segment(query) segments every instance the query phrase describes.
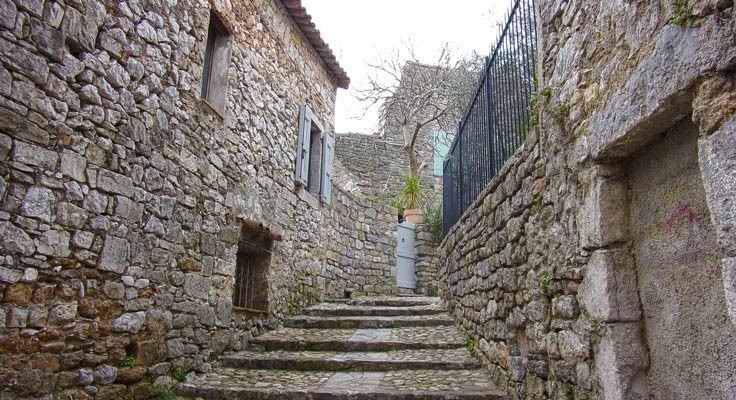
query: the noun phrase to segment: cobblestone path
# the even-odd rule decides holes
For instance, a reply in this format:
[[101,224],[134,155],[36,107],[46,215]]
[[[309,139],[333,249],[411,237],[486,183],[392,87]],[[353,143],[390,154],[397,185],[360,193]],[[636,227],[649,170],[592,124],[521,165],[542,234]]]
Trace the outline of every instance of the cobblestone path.
[[285,320],[286,327],[253,339],[251,345],[260,350],[250,350],[224,356],[217,368],[210,373],[199,375],[192,381],[177,385],[176,390],[180,395],[210,399],[358,399],[362,400],[425,399],[506,399],[506,395],[490,382],[490,377],[464,346],[464,338],[452,324],[450,316],[439,306],[437,298],[419,297],[369,297],[320,304],[305,310],[304,314]]

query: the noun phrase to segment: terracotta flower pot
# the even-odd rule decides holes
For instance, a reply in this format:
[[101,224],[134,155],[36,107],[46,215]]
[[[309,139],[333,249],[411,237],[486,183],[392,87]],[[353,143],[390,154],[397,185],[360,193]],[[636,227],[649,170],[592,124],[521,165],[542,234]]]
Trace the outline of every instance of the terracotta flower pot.
[[420,209],[405,209],[404,212],[404,219],[409,222],[413,224],[419,224],[423,222],[423,217],[422,213]]

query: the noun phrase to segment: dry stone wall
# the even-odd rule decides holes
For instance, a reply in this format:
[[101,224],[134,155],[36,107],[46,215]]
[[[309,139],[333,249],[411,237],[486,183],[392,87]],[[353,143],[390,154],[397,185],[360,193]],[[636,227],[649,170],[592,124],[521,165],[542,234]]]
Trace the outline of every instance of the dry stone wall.
[[325,219],[328,245],[326,267],[329,272],[325,275],[326,283],[326,293],[333,297],[348,297],[352,295],[397,294],[396,279],[396,261],[395,257],[397,221],[397,209],[339,189],[333,195],[333,207],[324,210],[328,212]]
[[[60,398],[90,399],[150,398],[154,392],[153,380],[165,385],[170,371],[208,370],[208,360],[226,349],[239,349],[253,334],[276,325],[284,314],[322,296],[341,296],[347,286],[363,292],[387,292],[394,241],[389,225],[395,214],[387,208],[352,199],[336,189],[331,206],[296,187],[293,180],[299,105],[308,104],[329,131],[333,123],[336,84],[322,61],[281,4],[277,0],[198,1],[0,1],[0,335],[0,398],[48,398],[52,392]],[[269,314],[251,314],[231,307],[239,229],[244,222],[255,223],[277,237],[269,271]],[[219,15],[233,35],[226,109],[221,117],[200,100],[201,75],[211,8]],[[364,279],[345,276],[371,274]]]
[[[386,202],[395,198],[400,186],[401,177],[408,174],[409,165],[405,150],[400,137],[394,135],[389,138],[384,138],[377,135],[370,135],[355,133],[342,133],[337,135],[336,144],[336,157],[340,163],[336,174],[347,178],[344,184],[353,191],[366,197]],[[426,167],[421,170],[421,179],[424,195],[432,199],[441,199],[441,192],[442,178],[433,174],[432,163],[434,151],[432,142],[426,142],[432,138],[431,130],[427,129],[422,132],[421,140],[417,147],[420,163],[427,162]]]
[[[584,1],[539,1],[541,82],[552,94],[542,107],[540,123],[447,236],[439,249],[441,294],[499,384],[507,386],[514,399],[622,399],[724,398],[735,392],[736,380],[721,373],[732,365],[735,330],[733,214],[736,148],[734,71],[736,67],[736,25],[732,2],[703,1],[680,10],[668,2],[621,3]],[[695,380],[689,358],[714,362],[697,370],[700,378]],[[649,242],[656,243],[667,257],[651,261]],[[678,343],[679,364],[663,348],[672,342]],[[718,345],[702,351],[703,334]],[[668,329],[665,315],[676,317],[677,329]],[[674,15],[685,16],[682,26],[671,22]],[[699,312],[681,314],[676,310],[699,308]],[[699,301],[699,293],[708,293],[709,302]],[[688,164],[688,173],[672,175]],[[658,265],[665,258],[673,267]],[[695,245],[707,251],[690,251]]]
[[415,245],[416,257],[415,266],[416,286],[415,293],[423,295],[437,296],[438,292],[439,268],[437,254],[437,247],[439,243],[432,233],[431,228],[428,224],[418,224],[415,228]]

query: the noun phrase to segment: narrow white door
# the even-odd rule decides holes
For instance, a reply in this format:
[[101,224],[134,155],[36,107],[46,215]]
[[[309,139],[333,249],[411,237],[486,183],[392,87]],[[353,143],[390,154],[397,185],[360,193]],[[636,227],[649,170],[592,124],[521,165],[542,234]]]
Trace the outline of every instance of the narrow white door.
[[415,250],[415,225],[405,221],[398,225],[396,255],[397,253],[397,287],[416,289],[415,264],[416,255]]

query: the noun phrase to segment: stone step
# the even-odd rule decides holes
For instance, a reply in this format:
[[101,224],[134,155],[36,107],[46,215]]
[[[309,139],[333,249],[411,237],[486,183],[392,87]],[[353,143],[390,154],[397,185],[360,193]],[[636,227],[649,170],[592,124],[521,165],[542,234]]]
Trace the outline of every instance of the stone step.
[[315,370],[326,371],[390,371],[402,369],[435,369],[442,370],[475,369],[480,368],[481,364],[464,348],[456,349],[400,350],[384,352],[353,352],[315,351],[274,351],[268,352],[246,351],[224,356],[221,360],[223,366],[233,368],[260,369]]
[[441,314],[418,316],[414,315],[408,316],[344,316],[332,317],[306,316],[300,315],[287,318],[284,323],[286,327],[299,328],[349,329],[356,328],[368,329],[375,328],[421,327],[436,326],[448,326],[453,325],[453,320],[447,313]]
[[440,303],[440,299],[436,297],[408,296],[366,296],[347,299],[335,299],[325,300],[328,302],[348,304],[348,305],[367,306],[398,307],[416,306],[425,305],[436,305]]
[[464,346],[464,338],[454,326],[438,326],[434,327],[418,327],[371,329],[319,329],[285,328],[270,332],[250,340],[250,344],[268,350],[282,350],[303,351],[307,350],[322,351],[387,351],[405,349],[438,349],[459,348]]
[[281,399],[302,400],[444,400],[499,400],[507,398],[504,393],[490,383],[490,378],[484,370],[404,370],[372,372],[294,371],[220,368],[214,372],[197,376],[192,381],[175,385],[174,389],[179,395],[209,399],[248,399],[271,400]]
[[350,305],[342,303],[322,303],[305,309],[304,314],[312,316],[393,316],[416,315],[428,315],[446,313],[445,309],[438,304],[399,307],[375,306],[366,306]]

